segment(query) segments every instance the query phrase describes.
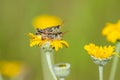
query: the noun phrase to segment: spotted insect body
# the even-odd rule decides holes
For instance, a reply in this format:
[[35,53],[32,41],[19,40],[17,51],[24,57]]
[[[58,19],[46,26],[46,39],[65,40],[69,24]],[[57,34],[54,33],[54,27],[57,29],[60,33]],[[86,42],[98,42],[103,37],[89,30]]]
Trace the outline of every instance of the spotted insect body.
[[43,29],[41,29],[37,28],[36,31],[37,29],[36,35],[41,35],[41,37],[43,40],[48,39],[52,39],[61,40],[63,35],[63,32],[60,31],[60,26],[54,26],[49,28]]

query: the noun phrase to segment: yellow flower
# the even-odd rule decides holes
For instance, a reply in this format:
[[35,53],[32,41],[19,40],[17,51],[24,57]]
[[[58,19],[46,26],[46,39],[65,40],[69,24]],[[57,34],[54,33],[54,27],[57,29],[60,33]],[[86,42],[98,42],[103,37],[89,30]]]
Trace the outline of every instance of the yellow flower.
[[103,35],[106,36],[107,40],[114,43],[119,40],[120,40],[120,19],[116,24],[108,23],[106,25],[102,32]]
[[22,67],[21,69],[21,64],[18,62],[3,62],[3,66],[2,64],[1,69],[2,74],[8,77],[14,77],[20,74]]
[[68,47],[68,43],[62,39],[64,34],[64,33],[60,31],[60,28],[62,24],[62,20],[59,18],[55,16],[46,15],[42,15],[40,16],[39,16],[36,18],[35,19],[33,22],[33,24],[36,29],[37,30],[36,35],[35,35],[31,33],[28,34],[28,35],[30,38],[30,45],[31,47],[35,45],[41,46],[47,42],[51,43],[50,44],[50,47],[56,50],[57,51],[61,48],[62,48],[64,44],[67,48]]
[[35,45],[41,46],[47,42],[50,42],[51,48],[54,48],[57,52],[61,47],[62,49],[63,45],[67,47],[69,46],[67,42],[63,40],[56,40],[48,39],[42,40],[40,35],[35,35],[31,33],[28,34],[28,35],[30,38],[30,45],[31,47]]
[[55,26],[61,26],[62,25],[62,21],[59,17],[48,15],[43,15],[36,17],[33,22],[34,27],[36,28],[43,29]]
[[84,48],[88,53],[91,57],[98,58],[96,59],[102,60],[110,58],[111,56],[115,54],[114,49],[116,47],[112,46],[103,46],[105,47],[99,46],[95,46],[97,45],[90,43],[92,44],[86,45],[85,44]]

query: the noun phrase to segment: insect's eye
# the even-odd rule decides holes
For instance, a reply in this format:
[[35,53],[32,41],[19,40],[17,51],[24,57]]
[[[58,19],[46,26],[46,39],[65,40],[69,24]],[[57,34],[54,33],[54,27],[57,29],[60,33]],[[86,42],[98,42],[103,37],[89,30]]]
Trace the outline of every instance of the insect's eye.
[[55,27],[57,28],[61,27],[59,26],[59,25]]
[[36,29],[38,33],[39,32],[42,33],[42,30],[38,28]]
[[39,28],[35,29],[38,31],[39,31]]

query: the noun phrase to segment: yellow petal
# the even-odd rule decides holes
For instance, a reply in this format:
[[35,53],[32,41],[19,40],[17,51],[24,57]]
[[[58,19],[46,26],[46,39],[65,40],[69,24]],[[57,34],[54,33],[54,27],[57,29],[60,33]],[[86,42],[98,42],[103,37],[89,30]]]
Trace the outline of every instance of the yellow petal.
[[69,44],[65,41],[64,40],[60,41],[60,42],[67,47],[69,47]]
[[36,17],[33,22],[34,27],[37,28],[43,29],[55,26],[61,25],[62,24],[62,20],[58,17],[49,15],[43,15]]
[[114,53],[114,46],[107,46],[109,47],[105,46],[101,47],[103,46],[97,46],[93,44],[91,45],[90,43],[89,45],[85,45],[84,48],[88,53],[90,56],[94,56],[95,58],[104,59],[111,57]]

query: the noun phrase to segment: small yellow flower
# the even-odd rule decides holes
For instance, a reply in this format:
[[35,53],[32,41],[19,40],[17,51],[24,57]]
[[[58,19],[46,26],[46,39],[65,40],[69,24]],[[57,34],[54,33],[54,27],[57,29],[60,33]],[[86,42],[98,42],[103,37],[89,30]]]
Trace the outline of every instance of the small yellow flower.
[[107,40],[114,43],[119,40],[120,40],[120,19],[116,24],[108,23],[106,25],[102,32],[102,35],[106,36]]
[[6,76],[9,77],[14,77],[20,74],[22,67],[21,69],[21,64],[18,62],[5,62],[1,63],[3,64],[1,67],[1,73]]
[[62,21],[59,17],[48,15],[43,15],[36,17],[33,22],[34,27],[36,28],[43,29],[55,26],[61,26],[62,25]]
[[67,47],[69,46],[67,42],[63,40],[54,40],[48,39],[42,40],[40,35],[35,35],[31,33],[28,34],[28,35],[30,38],[30,45],[31,47],[35,45],[41,46],[47,42],[50,42],[51,47],[55,49],[57,52],[61,47],[62,49],[63,45]]
[[41,46],[45,44],[47,42],[51,43],[50,44],[50,47],[56,50],[57,52],[61,47],[62,49],[63,45],[67,47],[68,47],[68,43],[62,39],[64,34],[64,33],[60,31],[61,26],[62,24],[62,20],[59,18],[55,16],[45,15],[43,15],[38,17],[34,20],[33,24],[37,31],[35,35],[31,33],[28,34],[28,35],[30,38],[30,45],[31,47],[35,45]]
[[87,51],[89,55],[100,60],[108,59],[109,58],[113,55],[115,54],[114,49],[116,47],[112,46],[103,46],[105,47],[99,46],[95,46],[97,45],[90,43],[92,44],[86,45],[85,44],[84,49],[87,50]]

